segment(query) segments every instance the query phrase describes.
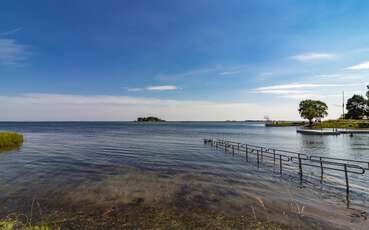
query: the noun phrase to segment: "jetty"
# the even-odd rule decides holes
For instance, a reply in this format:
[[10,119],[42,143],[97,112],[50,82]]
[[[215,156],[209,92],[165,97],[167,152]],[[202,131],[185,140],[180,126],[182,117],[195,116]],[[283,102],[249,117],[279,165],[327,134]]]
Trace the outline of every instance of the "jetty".
[[299,128],[301,129],[296,129],[296,132],[301,134],[310,135],[336,135],[347,134],[351,135],[356,134],[369,134],[369,129],[334,129],[303,129]]
[[344,176],[345,184],[347,206],[349,209],[350,201],[350,185],[349,180],[350,176],[356,174],[356,176],[363,175],[369,170],[369,161],[364,161],[313,155],[267,147],[241,143],[219,139],[208,139],[203,140],[204,144],[209,145],[217,150],[222,150],[226,153],[232,154],[233,157],[237,157],[241,160],[245,160],[247,162],[252,162],[256,163],[257,167],[272,165],[273,167],[278,169],[281,177],[286,170],[293,171],[297,171],[300,183],[302,184],[303,182],[304,175],[310,175],[311,171],[308,169],[317,170],[320,175],[320,183],[323,183],[325,171],[336,172],[342,172]]

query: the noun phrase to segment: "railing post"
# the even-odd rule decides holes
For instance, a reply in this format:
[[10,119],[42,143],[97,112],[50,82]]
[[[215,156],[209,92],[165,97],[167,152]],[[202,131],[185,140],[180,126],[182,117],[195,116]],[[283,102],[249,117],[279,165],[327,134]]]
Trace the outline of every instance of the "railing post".
[[323,183],[323,172],[324,174],[323,164],[322,157],[320,157],[320,161],[321,173],[321,178],[320,183]]
[[276,159],[276,153],[274,152],[276,152],[274,148],[273,150],[273,164],[275,167]]
[[232,151],[233,157],[235,153],[234,149],[234,145],[232,143]]
[[260,147],[261,161],[262,163],[263,159],[263,147]]
[[282,175],[282,155],[279,155],[280,167],[280,175]]
[[345,177],[346,181],[346,194],[347,208],[349,208],[350,202],[349,194],[350,194],[349,186],[349,182],[347,168],[347,164],[344,164]]
[[257,150],[257,163],[258,169],[260,166],[259,154],[259,150]]
[[300,182],[301,185],[303,181],[303,173],[302,166],[302,162],[300,154],[298,154],[299,168]]
[[245,148],[247,149],[245,151],[246,155],[246,160],[248,163],[248,145],[246,144]]

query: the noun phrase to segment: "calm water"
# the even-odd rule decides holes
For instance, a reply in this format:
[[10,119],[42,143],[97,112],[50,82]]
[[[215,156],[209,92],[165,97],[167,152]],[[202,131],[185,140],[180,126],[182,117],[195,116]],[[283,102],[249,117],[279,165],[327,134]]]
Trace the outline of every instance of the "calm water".
[[[196,183],[206,184],[211,188],[225,184],[224,188],[217,187],[218,191],[222,191],[221,196],[235,193],[252,195],[265,193],[265,199],[284,199],[283,193],[280,189],[281,184],[290,190],[295,190],[293,199],[308,203],[319,203],[322,198],[343,206],[344,193],[342,175],[328,174],[327,178],[330,182],[324,187],[315,182],[319,179],[319,172],[312,172],[307,175],[308,181],[302,189],[298,188],[297,173],[290,171],[280,178],[273,168],[257,169],[255,165],[223,153],[203,144],[202,138],[224,138],[245,143],[260,145],[311,154],[365,160],[369,160],[369,135],[347,136],[304,136],[296,133],[295,128],[267,128],[261,123],[231,123],[211,122],[161,123],[95,122],[61,122],[59,123],[0,123],[0,130],[10,130],[24,133],[26,141],[19,151],[0,154],[0,201],[2,205],[0,210],[2,215],[21,209],[21,204],[32,199],[37,199],[52,203],[58,196],[71,197],[76,200],[89,200],[89,202],[108,202],[140,196],[147,200],[154,199],[155,195],[163,194],[162,190],[174,189],[171,184]],[[352,176],[353,196],[354,204],[364,209],[368,207],[367,202],[369,184],[367,176]]]

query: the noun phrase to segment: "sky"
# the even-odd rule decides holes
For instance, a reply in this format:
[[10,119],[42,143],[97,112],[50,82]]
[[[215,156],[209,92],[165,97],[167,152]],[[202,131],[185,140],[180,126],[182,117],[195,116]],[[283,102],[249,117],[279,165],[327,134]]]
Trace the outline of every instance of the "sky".
[[72,0],[56,1],[2,0],[0,4],[0,121],[129,121],[141,116],[155,115],[171,121],[196,120],[232,120],[263,119],[266,115],[271,119],[295,120],[300,118],[297,110],[299,102],[304,99],[317,99],[326,102],[329,108],[329,118],[337,118],[342,112],[342,94],[344,90],[346,99],[354,94],[365,94],[366,86],[369,82],[369,1],[341,0],[330,1],[318,0],[281,1],[243,0],[162,0],[158,1],[146,0]]

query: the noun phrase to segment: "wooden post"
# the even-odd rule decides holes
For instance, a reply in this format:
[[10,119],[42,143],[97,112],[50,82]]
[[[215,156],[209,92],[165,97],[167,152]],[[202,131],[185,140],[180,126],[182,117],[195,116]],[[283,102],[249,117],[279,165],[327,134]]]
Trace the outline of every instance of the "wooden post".
[[246,143],[245,149],[246,148],[245,152],[246,154],[246,160],[248,163],[248,147]]
[[232,145],[232,151],[233,157],[235,153],[234,149],[234,145]]
[[282,155],[279,155],[280,167],[280,175],[282,175]]
[[300,154],[298,154],[299,168],[300,182],[301,185],[303,181],[303,173],[302,166],[302,162]]
[[323,175],[324,171],[322,157],[320,157],[320,161],[321,173],[321,178],[320,183],[323,183]]
[[260,147],[261,159],[261,163],[263,160],[263,147]]
[[350,194],[349,186],[349,182],[347,168],[347,164],[344,164],[345,177],[346,181],[346,194],[347,208],[349,208],[350,202],[349,194]]
[[274,148],[273,151],[273,159],[274,165],[275,167],[276,159],[276,153],[274,152],[276,152]]
[[258,169],[260,167],[259,154],[259,150],[257,150],[257,163]]

